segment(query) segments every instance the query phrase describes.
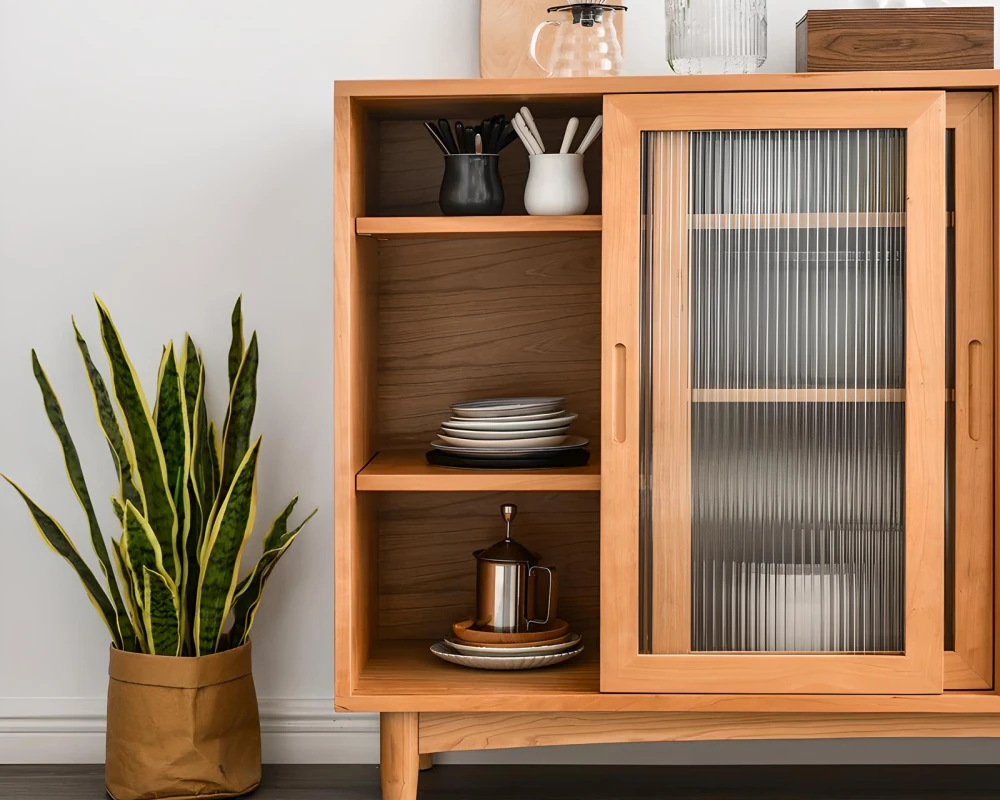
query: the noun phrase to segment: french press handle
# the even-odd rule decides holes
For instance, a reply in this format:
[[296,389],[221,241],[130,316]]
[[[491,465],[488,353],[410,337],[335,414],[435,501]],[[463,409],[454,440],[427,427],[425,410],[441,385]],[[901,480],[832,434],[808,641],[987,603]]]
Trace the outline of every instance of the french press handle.
[[548,575],[549,581],[546,614],[544,619],[527,619],[529,629],[531,624],[537,624],[542,625],[547,624],[552,620],[555,611],[557,594],[557,575],[555,567],[540,566],[536,565],[529,568],[528,573],[529,578],[536,570],[544,570]]

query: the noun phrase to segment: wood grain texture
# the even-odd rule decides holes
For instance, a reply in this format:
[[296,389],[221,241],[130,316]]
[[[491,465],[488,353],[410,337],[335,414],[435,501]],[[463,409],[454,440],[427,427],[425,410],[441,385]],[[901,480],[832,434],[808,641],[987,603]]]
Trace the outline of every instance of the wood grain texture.
[[562,233],[601,234],[602,219],[600,215],[556,216],[523,216],[503,215],[480,217],[367,217],[357,219],[357,233],[381,238],[449,235],[460,236],[549,235]]
[[423,447],[429,443],[454,402],[501,396],[563,396],[567,409],[579,415],[569,432],[599,441],[601,269],[598,239],[571,237],[480,239],[406,239],[380,243],[378,382],[378,448]]
[[418,716],[413,713],[391,713],[380,713],[380,771],[383,800],[416,800],[420,765],[418,746]]
[[600,491],[600,454],[592,454],[591,463],[586,466],[558,469],[524,470],[460,470],[428,465],[425,456],[425,448],[411,450],[386,450],[376,455],[357,476],[357,491],[457,492],[462,491]]
[[905,9],[901,8],[865,9],[809,10],[796,26],[796,69],[801,72],[824,72],[878,70],[898,70],[993,69],[994,63],[993,7],[948,8]]
[[[379,155],[378,214],[382,216],[441,216],[438,200],[445,159],[420,121],[388,121],[380,122]],[[528,155],[520,141],[516,141],[500,153],[499,167],[505,198],[503,216],[526,216],[523,199],[529,166]],[[556,116],[543,104],[532,104],[531,109],[548,151],[557,151],[569,116],[584,115],[584,111],[560,112]],[[590,193],[590,201],[586,214],[600,215],[601,159],[601,141],[600,137],[587,151],[584,158],[584,170]],[[505,113],[511,119],[520,105],[499,103],[488,109],[479,109],[479,115],[464,115],[464,122],[477,125],[485,115]],[[586,130],[591,118],[584,116],[581,120],[581,129]],[[434,112],[435,119],[445,112]],[[581,133],[577,138],[577,145],[582,137]]]
[[541,556],[541,564],[556,567],[559,574],[558,616],[571,624],[573,630],[591,638],[598,631],[598,601],[599,497],[596,492],[508,493],[391,493],[378,495],[379,537],[379,638],[384,639],[442,638],[450,632],[453,623],[473,616],[475,608],[476,564],[472,551],[489,546],[503,538],[504,530],[499,508],[502,503],[514,502],[519,508],[513,531],[514,539]]
[[[536,26],[544,20],[556,18],[546,13],[546,9],[554,4],[547,0],[480,0],[480,77],[486,79],[543,77],[544,73],[530,57],[530,42]],[[547,35],[543,31],[538,44],[538,55],[543,64],[551,51],[553,36],[550,30]],[[619,12],[615,16],[615,25],[624,51],[624,26],[625,14]]]
[[376,398],[375,388],[377,300],[377,243],[354,236],[355,217],[365,206],[366,120],[359,104],[344,96],[335,100],[334,286],[335,384],[334,422],[337,433],[334,444],[335,542],[336,645],[335,680],[342,691],[348,690],[365,660],[376,621],[375,578],[374,502],[355,495],[354,476],[372,455]]
[[728,740],[944,737],[1000,737],[1000,718],[990,715],[957,716],[953,715],[797,714],[747,714],[561,713],[495,713],[489,714],[425,713],[419,715],[419,748],[425,752],[439,752],[585,744]]
[[993,251],[993,193],[991,169],[993,138],[993,96],[980,94],[977,105],[955,126],[955,383],[955,556],[954,651],[970,672],[962,679],[946,677],[946,688],[990,688],[993,684],[993,569],[994,523],[993,517],[994,405],[995,317]]
[[540,104],[562,102],[582,106],[597,114],[601,100],[605,95],[743,92],[795,92],[832,90],[927,89],[954,90],[995,90],[1000,84],[1000,71],[992,69],[967,70],[921,70],[850,73],[812,73],[678,76],[674,75],[603,78],[571,78],[491,80],[471,79],[374,81],[335,81],[335,95],[356,97],[367,108],[381,117],[406,115],[411,119],[429,118],[443,113],[442,107],[482,109],[483,103]]
[[[831,693],[940,692],[942,687],[943,618],[944,310],[943,303],[944,219],[944,94],[931,92],[871,93],[840,94],[835,104],[824,94],[672,97],[624,96],[605,99],[606,173],[625,176],[606,187],[605,272],[615,277],[605,285],[605,341],[634,346],[640,238],[638,231],[640,131],[733,128],[907,127],[907,273],[906,586],[905,591],[906,651],[905,655],[683,654],[640,654],[638,644],[638,535],[634,508],[638,490],[638,460],[634,445],[638,425],[628,424],[625,444],[606,437],[602,443],[602,602],[602,691]],[[628,372],[629,397],[638,397],[638,376]],[[628,409],[634,416],[639,405],[630,399]]]

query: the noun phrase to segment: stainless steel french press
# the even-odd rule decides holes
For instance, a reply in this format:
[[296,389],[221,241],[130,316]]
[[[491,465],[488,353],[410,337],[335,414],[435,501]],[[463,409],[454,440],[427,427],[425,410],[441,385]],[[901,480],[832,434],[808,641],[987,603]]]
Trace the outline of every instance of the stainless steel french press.
[[[511,524],[518,512],[515,504],[503,504],[500,511],[506,524],[506,537],[487,549],[474,552],[477,563],[477,598],[476,627],[483,630],[508,633],[527,632],[533,625],[540,626],[556,619],[557,589],[556,568],[538,565],[540,557],[510,538]],[[548,573],[548,591],[545,617],[540,617],[537,612],[537,574],[540,570]]]

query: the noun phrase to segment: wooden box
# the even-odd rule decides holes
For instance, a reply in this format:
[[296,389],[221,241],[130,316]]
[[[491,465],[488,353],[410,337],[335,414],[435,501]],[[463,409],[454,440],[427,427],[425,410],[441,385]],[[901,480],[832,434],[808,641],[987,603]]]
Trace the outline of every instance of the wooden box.
[[796,24],[796,72],[824,72],[886,70],[975,69],[994,69],[994,12],[993,7],[914,8],[811,10]]

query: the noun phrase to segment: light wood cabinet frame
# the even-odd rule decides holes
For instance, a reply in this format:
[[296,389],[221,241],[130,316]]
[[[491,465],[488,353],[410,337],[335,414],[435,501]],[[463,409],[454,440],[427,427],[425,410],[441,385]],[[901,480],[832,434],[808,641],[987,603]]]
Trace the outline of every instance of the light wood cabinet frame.
[[[860,694],[937,693],[943,689],[944,361],[945,161],[945,93],[935,91],[842,93],[835,100],[823,93],[761,93],[753,95],[618,96],[605,99],[605,174],[617,176],[604,187],[604,338],[606,411],[602,452],[602,691],[814,693]],[[903,128],[907,136],[905,530],[905,652],[900,654],[689,653],[681,636],[670,636],[671,653],[640,653],[639,642],[638,500],[639,494],[639,319],[641,138],[644,131],[819,129],[827,128]],[[662,558],[653,557],[653,575],[672,577],[659,608],[670,611],[664,624],[682,629],[690,625],[690,548],[689,491],[677,490],[678,481],[659,487],[654,480],[654,492],[667,491]],[[660,412],[670,425],[662,438],[653,432],[654,443],[670,442],[671,452],[690,463],[683,433],[691,389],[682,387]],[[681,254],[668,255],[668,281],[686,273]]]

